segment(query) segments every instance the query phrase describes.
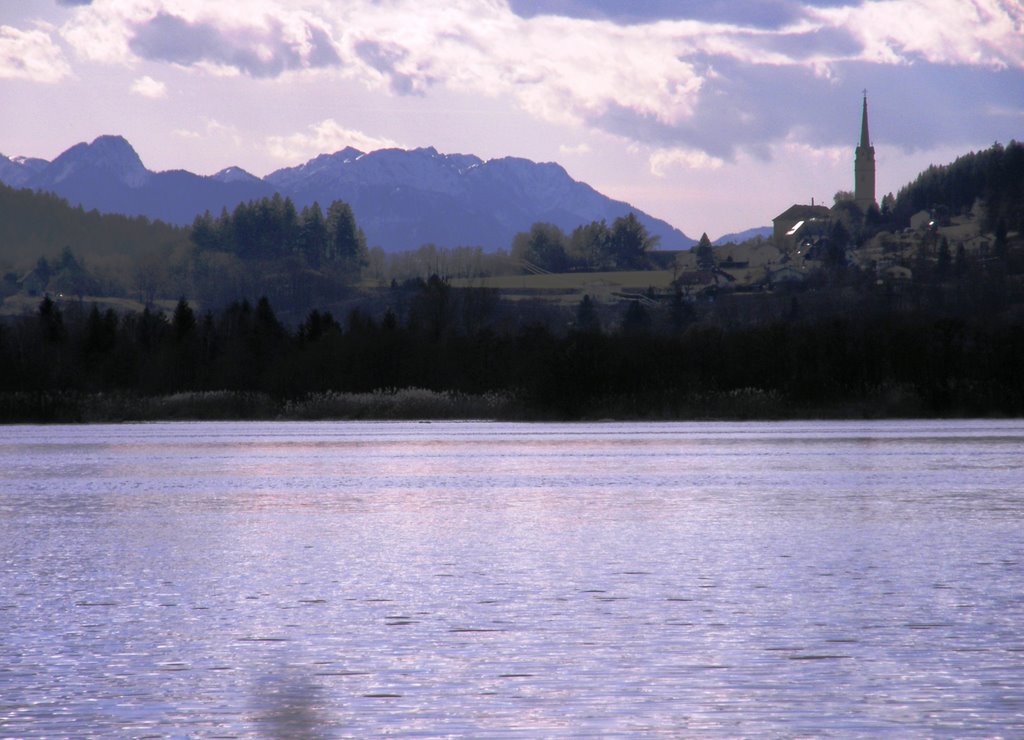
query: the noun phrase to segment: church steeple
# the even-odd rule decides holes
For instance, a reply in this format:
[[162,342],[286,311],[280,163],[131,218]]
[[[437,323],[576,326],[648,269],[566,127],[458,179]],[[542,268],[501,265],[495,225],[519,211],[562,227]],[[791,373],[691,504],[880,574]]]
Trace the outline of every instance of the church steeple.
[[861,130],[860,146],[864,148],[870,147],[866,94],[866,92],[863,99]]
[[874,148],[870,142],[868,123],[867,101],[865,90],[863,101],[860,143],[855,149],[855,168],[854,201],[865,214],[871,206],[876,205],[875,194],[875,169]]

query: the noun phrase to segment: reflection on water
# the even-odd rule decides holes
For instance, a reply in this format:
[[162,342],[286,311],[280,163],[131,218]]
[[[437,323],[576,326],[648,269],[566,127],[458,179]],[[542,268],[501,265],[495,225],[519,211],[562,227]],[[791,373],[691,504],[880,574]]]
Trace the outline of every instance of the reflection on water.
[[379,735],[552,737],[589,735],[1008,736],[1024,734],[1024,424],[1016,422],[522,425],[470,423],[177,424],[0,428],[0,736],[337,737]]

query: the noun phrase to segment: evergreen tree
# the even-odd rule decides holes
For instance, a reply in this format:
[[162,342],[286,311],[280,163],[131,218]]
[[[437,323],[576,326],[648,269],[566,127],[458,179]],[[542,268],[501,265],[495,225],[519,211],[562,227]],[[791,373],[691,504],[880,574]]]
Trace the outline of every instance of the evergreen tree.
[[649,331],[651,327],[651,318],[646,308],[638,301],[630,301],[626,309],[622,324],[622,331],[627,334],[643,334]]
[[299,251],[303,254],[308,264],[314,267],[319,267],[322,259],[327,255],[329,237],[327,225],[318,202],[314,202],[311,206],[304,207],[300,217]]
[[200,249],[222,249],[223,247],[220,242],[220,237],[217,227],[213,218],[208,209],[202,214],[197,216],[193,222],[191,229],[190,237],[194,244]]
[[695,249],[698,267],[700,270],[713,270],[715,267],[715,262],[713,248],[710,239],[705,231],[701,237]]
[[196,325],[196,321],[194,312],[185,299],[181,298],[178,302],[174,311],[171,323],[172,329],[176,340],[180,342],[193,332]]
[[329,258],[347,272],[357,276],[367,261],[367,251],[366,239],[361,229],[357,226],[353,212],[349,204],[342,201],[333,201],[330,206],[327,213],[328,249]]
[[53,300],[47,295],[39,305],[38,312],[39,324],[44,338],[47,342],[54,343],[62,342],[66,337],[67,333],[64,324],[63,313]]
[[585,294],[582,299],[577,309],[575,326],[578,331],[589,333],[599,333],[601,329],[600,321],[594,303],[589,294]]
[[948,240],[944,235],[940,241],[935,271],[936,278],[941,281],[948,277],[950,270],[952,257]]
[[289,255],[299,250],[301,231],[300,219],[294,203],[290,197],[286,197],[281,204],[279,216],[281,224],[281,235],[280,254]]

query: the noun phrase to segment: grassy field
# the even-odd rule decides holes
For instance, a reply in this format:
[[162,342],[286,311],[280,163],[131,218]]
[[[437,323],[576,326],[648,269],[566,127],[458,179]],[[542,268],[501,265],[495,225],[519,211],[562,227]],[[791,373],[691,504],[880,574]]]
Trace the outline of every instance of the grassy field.
[[544,294],[550,299],[559,294],[564,294],[565,300],[578,301],[584,293],[596,297],[608,296],[621,292],[642,292],[652,288],[657,291],[669,291],[674,276],[671,270],[641,271],[512,275],[495,277],[467,279],[461,278],[451,280],[452,287],[463,288],[488,288],[500,290],[506,298],[525,297],[535,297],[539,294]]
[[[671,291],[674,275],[672,270],[639,270],[637,271],[510,275],[474,278],[452,278],[449,284],[455,288],[486,288],[500,290],[504,299],[513,300],[542,298],[552,302],[578,303],[584,294],[598,300],[613,301],[618,293],[643,293],[652,288],[658,292]],[[18,316],[36,312],[43,297],[17,293],[0,300],[0,316]],[[141,302],[126,298],[94,296],[83,296],[80,301],[89,309],[94,303],[102,309],[113,308],[119,312],[141,312],[144,306]],[[166,299],[155,301],[156,307],[167,312],[173,312],[176,301]],[[359,287],[371,291],[381,288],[381,283],[365,280]],[[50,296],[59,301],[79,302],[78,297]],[[199,305],[191,301],[193,309],[198,309]]]
[[[119,313],[142,312],[145,306],[142,302],[132,299],[108,296],[83,296],[82,298],[57,295],[50,295],[58,304],[65,301],[76,304],[80,300],[82,304],[89,309],[95,304],[102,310],[112,308]],[[0,301],[0,316],[20,316],[37,312],[43,296],[31,296],[24,293],[18,293],[7,297]],[[156,308],[169,312],[173,311],[177,302],[168,299],[154,301]]]

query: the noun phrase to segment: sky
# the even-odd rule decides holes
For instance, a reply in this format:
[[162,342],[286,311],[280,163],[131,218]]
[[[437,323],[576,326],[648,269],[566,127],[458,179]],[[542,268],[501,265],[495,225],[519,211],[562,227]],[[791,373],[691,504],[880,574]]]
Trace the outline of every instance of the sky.
[[559,162],[574,178],[673,224],[693,238],[764,226],[793,203],[830,202],[838,190],[853,190],[853,150],[859,139],[862,91],[867,90],[872,142],[876,149],[878,196],[898,190],[931,164],[946,164],[962,154],[1024,137],[1024,5],[1011,0],[0,0],[0,154],[53,158],[72,145],[107,133],[126,136],[151,170],[184,168],[203,175],[236,165],[260,176],[351,145],[359,149],[435,147],[441,152]]

